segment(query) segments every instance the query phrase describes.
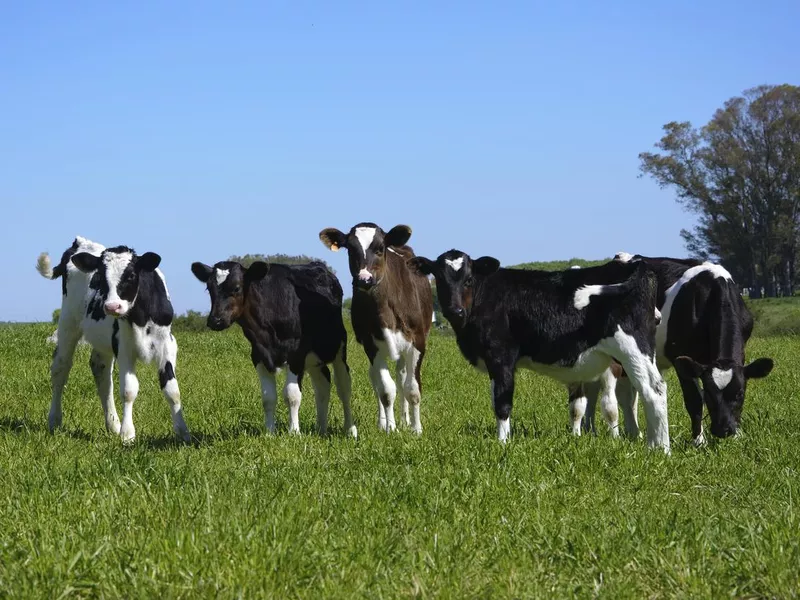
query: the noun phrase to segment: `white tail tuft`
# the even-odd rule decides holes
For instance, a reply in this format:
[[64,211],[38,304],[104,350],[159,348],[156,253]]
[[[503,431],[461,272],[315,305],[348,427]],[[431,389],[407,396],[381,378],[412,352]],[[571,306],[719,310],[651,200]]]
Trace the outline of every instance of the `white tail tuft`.
[[39,273],[44,277],[49,279],[53,279],[53,271],[50,258],[48,254],[43,252],[38,256],[36,268]]

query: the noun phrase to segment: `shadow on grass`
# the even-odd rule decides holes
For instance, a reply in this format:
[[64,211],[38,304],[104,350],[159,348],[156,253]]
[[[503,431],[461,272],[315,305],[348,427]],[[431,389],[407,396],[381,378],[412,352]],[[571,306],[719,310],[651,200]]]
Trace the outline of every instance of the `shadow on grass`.
[[[34,424],[24,418],[0,417],[0,432],[8,432],[17,435],[36,433],[50,433],[45,423],[37,420]],[[56,431],[54,435],[63,435],[75,439],[86,441],[92,440],[93,436],[86,432],[80,429],[67,429],[61,428]]]

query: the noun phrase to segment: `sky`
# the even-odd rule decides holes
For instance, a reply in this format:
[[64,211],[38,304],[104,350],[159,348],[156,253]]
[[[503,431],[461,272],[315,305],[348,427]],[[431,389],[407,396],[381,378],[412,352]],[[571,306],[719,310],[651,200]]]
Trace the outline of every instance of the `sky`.
[[706,122],[725,100],[759,84],[800,83],[800,46],[796,42],[800,2],[733,3],[722,0],[653,2],[302,2],[41,2],[5,2],[0,9],[0,243],[5,271],[0,281],[0,321],[46,321],[60,304],[60,284],[40,278],[34,267],[39,252],[48,251],[56,260],[77,234],[110,246],[122,244],[159,253],[176,311],[208,310],[208,296],[189,270],[192,261],[214,262],[245,253],[305,254],[322,258],[335,268],[347,293],[351,284],[345,253],[331,254],[317,239],[320,229],[373,221],[387,230],[400,222],[414,229],[410,243],[418,254],[434,257],[450,248],[496,257],[505,265],[534,260],[608,257],[621,250],[651,255],[686,256],[678,231],[695,223],[668,191],[638,175],[638,153],[651,150],[667,121]]

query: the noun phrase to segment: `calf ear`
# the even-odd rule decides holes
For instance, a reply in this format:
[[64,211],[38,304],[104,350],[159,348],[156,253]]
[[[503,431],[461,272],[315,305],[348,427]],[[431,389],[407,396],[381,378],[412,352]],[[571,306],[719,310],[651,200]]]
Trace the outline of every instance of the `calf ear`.
[[203,283],[206,283],[210,277],[213,271],[213,268],[200,262],[194,262],[191,266],[191,270],[197,279]]
[[410,227],[406,225],[397,225],[390,230],[384,237],[384,244],[388,247],[397,247],[405,245],[408,241],[410,239],[412,231]]
[[427,258],[418,256],[406,261],[410,269],[426,276],[434,273],[435,263]]
[[161,261],[161,257],[157,254],[152,252],[147,252],[137,258],[135,265],[135,269],[138,271],[154,271],[159,265]]
[[772,370],[774,366],[773,360],[769,358],[761,358],[752,362],[744,367],[744,375],[746,379],[766,377]]
[[346,242],[347,236],[339,230],[335,228],[326,228],[319,233],[319,237],[323,244],[332,251],[337,251],[341,248],[346,247]]
[[90,273],[98,269],[101,264],[101,257],[84,252],[73,254],[71,259],[72,263],[80,270],[85,273]]
[[678,356],[673,362],[675,368],[678,373],[688,377],[699,378],[706,369],[706,367],[687,356]]
[[256,261],[250,265],[247,269],[245,274],[245,278],[250,282],[259,280],[265,277],[269,270],[269,265],[262,261]]
[[500,267],[500,262],[494,258],[489,256],[485,256],[474,260],[472,263],[472,269],[476,274],[485,276],[490,275],[497,271]]

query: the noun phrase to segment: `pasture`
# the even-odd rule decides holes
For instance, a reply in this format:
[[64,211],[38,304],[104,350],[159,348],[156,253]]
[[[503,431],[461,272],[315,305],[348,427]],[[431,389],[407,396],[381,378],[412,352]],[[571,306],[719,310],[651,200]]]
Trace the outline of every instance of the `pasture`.
[[562,387],[528,372],[518,372],[511,444],[503,447],[496,440],[487,379],[467,366],[452,338],[433,331],[423,371],[422,439],[403,429],[388,437],[376,429],[376,402],[368,382],[366,357],[350,335],[349,362],[353,372],[353,410],[359,430],[358,442],[342,436],[342,412],[335,391],[331,400],[330,438],[313,435],[314,400],[308,383],[300,411],[302,436],[286,435],[286,406],[279,400],[277,437],[266,437],[257,378],[249,358],[250,348],[237,327],[222,333],[176,332],[180,347],[176,371],[193,444],[177,444],[154,369],[140,368],[141,390],[134,410],[138,441],[128,449],[106,431],[88,364],[89,348],[80,346],[64,399],[64,430],[52,437],[45,428],[50,395],[49,368],[53,347],[45,343],[52,324],[0,326],[0,597],[409,597],[792,597],[800,594],[800,405],[798,401],[800,338],[756,337],[748,344],[748,357],[773,356],[777,368],[767,379],[751,383],[745,405],[744,436],[696,449],[689,444],[689,422],[674,375],[668,374],[671,457],[646,449],[644,441],[611,440],[602,421],[598,437],[573,438],[568,432],[567,396]]

